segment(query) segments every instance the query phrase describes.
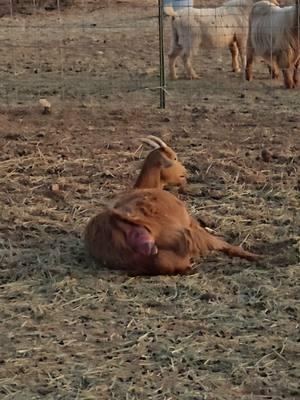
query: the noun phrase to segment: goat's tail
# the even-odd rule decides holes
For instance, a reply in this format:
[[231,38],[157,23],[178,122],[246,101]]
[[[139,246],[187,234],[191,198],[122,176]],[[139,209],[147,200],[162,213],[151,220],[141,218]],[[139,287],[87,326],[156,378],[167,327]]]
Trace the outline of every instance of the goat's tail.
[[230,244],[218,237],[213,235],[199,225],[197,221],[193,219],[191,225],[191,249],[193,254],[198,255],[205,255],[212,251],[219,251],[224,253],[231,257],[237,257],[249,260],[250,261],[257,261],[262,258],[260,255],[244,250],[242,247],[233,245]]

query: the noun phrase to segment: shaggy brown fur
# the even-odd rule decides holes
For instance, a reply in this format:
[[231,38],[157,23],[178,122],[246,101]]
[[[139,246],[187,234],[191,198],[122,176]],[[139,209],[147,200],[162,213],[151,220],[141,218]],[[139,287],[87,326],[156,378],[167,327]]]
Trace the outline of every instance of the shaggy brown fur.
[[125,269],[134,274],[146,274],[150,275],[184,273],[191,267],[193,259],[203,256],[214,250],[221,251],[232,257],[239,257],[251,260],[258,260],[258,255],[245,251],[240,247],[234,246],[211,234],[201,227],[195,219],[190,216],[184,204],[170,193],[159,189],[139,189],[122,196],[115,204],[113,208],[100,213],[91,220],[86,228],[85,239],[87,247],[91,255],[108,267]]
[[[231,245],[219,238],[214,236],[201,227],[195,219],[190,216],[184,204],[172,194],[160,189],[168,183],[167,178],[157,167],[153,169],[149,160],[157,160],[157,156],[167,157],[164,153],[157,153],[151,152],[144,163],[149,167],[143,167],[134,189],[116,199],[113,206],[92,218],[87,225],[85,233],[85,241],[88,251],[94,258],[110,268],[126,269],[133,274],[146,274],[150,275],[184,273],[191,267],[193,258],[204,256],[214,250],[222,251],[230,256],[256,260],[258,256],[244,250],[240,247]],[[175,159],[171,162],[176,162],[177,168],[173,170],[173,174],[169,176],[172,184],[182,184],[182,165]],[[156,173],[156,178],[152,180],[151,173]],[[173,150],[169,155],[176,156]],[[180,172],[176,179],[176,170]],[[163,185],[160,179],[163,175]]]

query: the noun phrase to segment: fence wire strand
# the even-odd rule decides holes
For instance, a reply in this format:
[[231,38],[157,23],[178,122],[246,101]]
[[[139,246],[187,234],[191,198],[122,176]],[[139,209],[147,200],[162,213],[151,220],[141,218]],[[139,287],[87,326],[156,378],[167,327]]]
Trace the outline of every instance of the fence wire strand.
[[[89,9],[86,1],[81,0],[79,9],[62,7],[62,0],[55,0],[55,10],[51,13],[41,9],[40,2],[33,0],[26,15],[20,14],[13,0],[9,0],[9,8],[8,17],[1,18],[0,41],[2,51],[0,96],[7,103],[19,103],[36,100],[42,97],[58,98],[62,101],[69,100],[81,102],[109,99],[113,96],[125,100],[129,93],[141,93],[141,98],[149,98],[149,102],[159,101],[157,97],[159,87],[161,95],[168,95],[181,101],[181,89],[192,97],[200,84],[204,95],[206,90],[212,93],[230,89],[232,84],[233,90],[242,90],[246,84],[244,71],[236,76],[230,73],[230,55],[228,49],[218,48],[209,50],[200,48],[193,60],[194,67],[200,74],[200,82],[189,82],[182,79],[176,82],[170,82],[168,78],[168,57],[162,54],[169,52],[171,35],[171,18],[164,16],[164,44],[161,48],[161,55],[164,59],[167,81],[159,80],[159,4],[148,8],[142,5],[134,8],[119,6],[109,0],[102,4],[100,8]],[[270,89],[279,85],[270,81],[264,65],[258,62],[254,67],[259,70],[259,83],[268,85]],[[183,75],[182,63],[180,59],[177,63],[181,79]],[[217,21],[217,8],[214,16]],[[227,82],[224,88],[224,78]],[[135,101],[133,96],[130,101]]]

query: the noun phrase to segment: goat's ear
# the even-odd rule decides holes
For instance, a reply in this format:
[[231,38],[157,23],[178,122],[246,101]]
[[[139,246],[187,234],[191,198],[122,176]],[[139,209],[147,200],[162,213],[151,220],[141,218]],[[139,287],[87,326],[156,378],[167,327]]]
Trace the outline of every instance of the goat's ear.
[[168,147],[163,147],[165,148],[161,148],[161,150],[167,158],[173,161],[177,161],[177,155],[172,149]]
[[163,168],[168,168],[172,166],[173,164],[173,163],[163,152],[162,150],[160,154],[161,155],[160,160],[160,166]]

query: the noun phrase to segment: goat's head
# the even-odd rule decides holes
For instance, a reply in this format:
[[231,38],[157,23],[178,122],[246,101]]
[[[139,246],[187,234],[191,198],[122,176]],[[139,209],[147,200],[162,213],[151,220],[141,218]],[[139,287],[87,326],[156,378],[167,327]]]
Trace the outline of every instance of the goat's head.
[[147,138],[143,138],[141,141],[155,148],[148,155],[144,162],[143,167],[141,173],[142,176],[153,173],[153,169],[159,172],[159,186],[162,188],[167,185],[174,186],[180,186],[185,185],[186,181],[187,172],[184,166],[179,162],[177,158],[177,154],[159,138],[155,136],[148,136]]

